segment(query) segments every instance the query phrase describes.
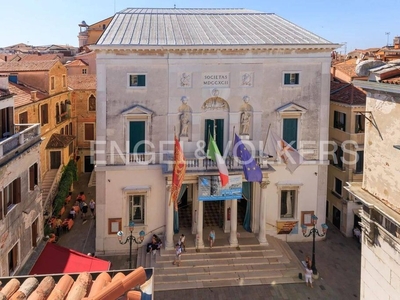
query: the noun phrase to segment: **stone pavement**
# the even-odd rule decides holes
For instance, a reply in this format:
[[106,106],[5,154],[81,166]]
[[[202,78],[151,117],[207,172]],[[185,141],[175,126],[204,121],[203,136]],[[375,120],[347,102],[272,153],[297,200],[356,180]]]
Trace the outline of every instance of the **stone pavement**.
[[[273,300],[284,299],[340,299],[344,300],[353,299],[359,299],[360,275],[360,264],[361,260],[360,245],[356,239],[344,237],[331,223],[329,227],[326,240],[316,243],[316,266],[321,277],[314,282],[314,288],[312,289],[303,284],[296,283],[233,287],[209,288],[166,291],[156,291],[153,297],[157,300],[189,299],[194,300],[206,299],[210,300],[253,299],[269,299]],[[58,241],[59,245],[84,253],[95,252],[95,219],[89,219],[84,224],[79,216],[71,231],[62,235]],[[74,183],[73,200],[80,191],[85,191],[87,201],[95,197],[95,187],[88,187],[90,174],[80,174],[78,183]],[[306,255],[311,256],[312,244],[310,236],[310,242],[292,243],[287,243],[300,260],[304,260]],[[120,255],[116,257],[99,257],[99,258],[111,261],[113,270],[126,269],[128,265],[128,256]],[[27,275],[40,253],[40,248],[32,254],[27,263],[20,271],[18,275]],[[136,257],[132,257],[132,261],[136,264]],[[44,247],[44,242],[40,242],[40,247]]]
[[[312,289],[303,284],[294,283],[290,284],[263,285],[238,287],[230,287],[165,291],[159,291],[155,293],[155,300],[187,299],[196,300],[204,299],[213,300],[249,299],[256,300],[300,299],[330,299],[334,300],[339,299],[345,300],[354,299],[359,299],[360,277],[360,266],[361,260],[360,245],[356,239],[344,237],[332,224],[328,224],[329,228],[327,238],[323,241],[316,243],[316,266],[320,275],[319,279],[314,281],[314,288]],[[311,255],[312,249],[312,242],[302,242],[300,243],[288,243],[290,247],[300,260],[304,260],[306,255]]]

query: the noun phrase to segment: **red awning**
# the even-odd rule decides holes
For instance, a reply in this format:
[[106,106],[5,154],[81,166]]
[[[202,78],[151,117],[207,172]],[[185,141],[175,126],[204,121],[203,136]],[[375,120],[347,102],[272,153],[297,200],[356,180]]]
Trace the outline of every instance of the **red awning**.
[[108,271],[111,264],[109,261],[102,260],[73,250],[50,243],[47,243],[35,264],[30,272],[30,275],[54,274],[86,272],[95,272]]

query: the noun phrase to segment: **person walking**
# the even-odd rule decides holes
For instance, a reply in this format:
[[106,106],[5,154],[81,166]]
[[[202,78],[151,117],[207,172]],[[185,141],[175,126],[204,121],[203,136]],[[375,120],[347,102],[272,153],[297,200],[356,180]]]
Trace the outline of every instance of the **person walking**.
[[183,234],[181,234],[179,241],[180,246],[184,253],[185,251],[186,253],[185,242],[185,235]]
[[313,288],[312,282],[312,278],[313,270],[312,271],[311,265],[307,265],[305,269],[305,277],[306,285],[308,286],[310,283],[310,287]]
[[95,203],[94,199],[91,199],[89,203],[89,207],[91,211],[92,217],[93,218],[95,218]]
[[208,239],[210,244],[210,248],[212,248],[214,244],[215,240],[215,231],[212,229],[209,234],[209,235]]
[[83,191],[81,192],[80,192],[76,199],[76,200],[78,203],[80,209],[82,212],[82,207],[84,202],[86,201],[86,197]]
[[176,254],[175,259],[173,263],[173,265],[177,265],[179,268],[181,261],[182,250],[179,244],[178,242],[176,245],[175,251],[176,249]]
[[88,204],[87,206],[86,202],[82,202],[82,213],[81,217],[85,220],[86,220],[86,215],[88,211]]

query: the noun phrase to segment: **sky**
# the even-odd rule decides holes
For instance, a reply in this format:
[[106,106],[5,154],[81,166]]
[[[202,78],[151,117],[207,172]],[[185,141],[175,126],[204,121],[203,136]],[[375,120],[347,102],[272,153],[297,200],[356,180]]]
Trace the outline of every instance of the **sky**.
[[203,0],[199,1],[189,0],[146,0],[20,0],[16,1],[2,1],[1,7],[2,13],[0,20],[0,47],[10,46],[19,43],[24,43],[35,46],[57,44],[78,46],[79,23],[83,20],[89,25],[105,19],[126,8],[173,8],[175,4],[177,8],[245,8],[268,13],[274,13],[283,18],[332,42],[342,44],[341,48],[336,51],[345,54],[355,49],[363,49],[380,47],[393,44],[393,38],[400,35],[400,19],[398,15],[399,10],[398,3],[388,6],[372,0],[247,0]]

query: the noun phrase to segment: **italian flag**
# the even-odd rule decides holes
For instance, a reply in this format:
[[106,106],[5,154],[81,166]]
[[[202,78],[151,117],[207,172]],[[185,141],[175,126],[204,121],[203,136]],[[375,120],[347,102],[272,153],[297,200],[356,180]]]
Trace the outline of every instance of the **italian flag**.
[[229,181],[229,176],[227,168],[225,164],[225,162],[220,153],[215,141],[210,133],[210,138],[207,152],[207,156],[212,160],[216,162],[219,172],[222,187],[223,186],[225,186]]

